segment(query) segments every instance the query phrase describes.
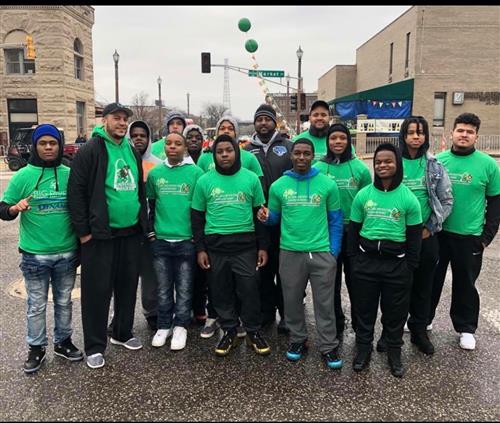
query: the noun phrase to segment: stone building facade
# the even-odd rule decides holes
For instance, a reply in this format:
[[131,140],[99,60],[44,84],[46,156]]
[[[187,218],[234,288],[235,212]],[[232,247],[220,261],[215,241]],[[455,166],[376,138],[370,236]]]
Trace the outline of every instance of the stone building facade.
[[[64,130],[66,143],[73,143],[79,131],[89,136],[95,122],[94,83],[92,45],[92,29],[94,22],[94,8],[90,6],[12,6],[0,5],[0,105],[0,133],[10,138],[17,127],[28,127],[35,124],[51,123]],[[26,49],[26,39],[28,35],[32,37],[36,57],[33,61],[28,59]]]
[[[449,134],[456,116],[464,112],[475,112],[482,120],[480,135],[500,135],[500,6],[414,6],[367,41],[356,50],[356,63],[342,74],[339,70],[340,66],[334,67],[318,80],[318,97],[330,102],[342,96],[413,79],[413,92],[412,115],[422,115],[428,120],[434,135]],[[348,86],[346,72],[356,81],[352,92],[341,92],[339,87]]]

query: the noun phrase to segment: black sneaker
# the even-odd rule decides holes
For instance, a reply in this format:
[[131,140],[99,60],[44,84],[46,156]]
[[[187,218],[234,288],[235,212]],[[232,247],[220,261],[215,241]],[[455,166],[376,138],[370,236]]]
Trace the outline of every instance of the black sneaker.
[[411,333],[411,342],[417,346],[420,351],[427,355],[431,355],[434,354],[435,350],[434,346],[430,340],[426,331],[422,331],[424,332],[419,332]]
[[286,358],[291,361],[296,361],[300,360],[307,351],[308,347],[306,341],[305,341],[301,343],[291,343],[287,352],[286,353]]
[[262,336],[259,331],[254,331],[252,332],[247,332],[246,341],[248,346],[253,348],[256,353],[260,355],[267,355],[271,352],[271,348],[267,342]]
[[387,344],[385,338],[386,337],[381,336],[378,341],[376,346],[376,350],[379,352],[387,352]]
[[322,354],[323,359],[328,367],[332,369],[340,369],[343,364],[343,360],[339,358],[338,347],[326,353]]
[[46,355],[46,351],[45,346],[33,346],[29,345],[28,359],[24,362],[23,369],[25,373],[31,373],[35,372],[40,369],[41,365],[45,359]]
[[219,356],[225,356],[229,353],[232,348],[236,346],[237,342],[236,329],[225,331],[223,335],[215,349],[215,354]]
[[359,372],[363,370],[368,367],[371,359],[372,347],[370,346],[358,346],[357,352],[353,362],[353,367],[354,371]]
[[394,376],[400,378],[404,375],[404,368],[401,361],[401,348],[391,348],[389,349],[388,350],[388,362],[390,367],[391,373]]
[[79,361],[83,359],[83,353],[72,343],[71,338],[68,338],[59,344],[54,345],[54,354],[65,358],[70,361]]

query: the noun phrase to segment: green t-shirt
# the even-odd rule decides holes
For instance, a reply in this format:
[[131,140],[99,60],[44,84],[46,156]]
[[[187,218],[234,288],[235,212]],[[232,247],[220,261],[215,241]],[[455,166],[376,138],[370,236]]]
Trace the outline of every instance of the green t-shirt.
[[292,140],[292,143],[301,138],[306,138],[310,140],[313,144],[315,153],[314,155],[314,159],[311,164],[313,164],[319,161],[322,157],[326,155],[327,151],[326,136],[320,138],[315,136],[311,135],[309,129],[295,136]]
[[349,224],[350,216],[352,202],[355,196],[360,189],[368,185],[372,182],[370,172],[365,163],[356,158],[339,164],[331,164],[321,161],[315,163],[313,167],[318,169],[321,172],[336,182],[340,195],[340,203],[343,214],[343,220],[344,224]]
[[192,164],[188,164],[180,166],[169,167],[163,163],[157,165],[150,171],[147,179],[146,188],[147,198],[156,200],[154,228],[157,239],[177,240],[188,240],[192,238],[191,219],[190,215],[191,204],[194,188],[199,177],[203,175],[203,171],[197,166]]
[[[241,161],[241,166],[253,172],[259,177],[263,176],[263,172],[259,162],[255,155],[245,150],[240,149]],[[212,151],[201,154],[197,164],[205,173],[211,170],[215,169],[215,165]]]
[[152,154],[162,160],[166,160],[165,147],[165,140],[164,138],[160,138],[160,139],[152,143],[151,150],[151,154]]
[[281,231],[280,248],[284,250],[306,252],[330,252],[328,221],[327,212],[340,210],[339,192],[336,183],[325,175],[319,173],[309,179],[299,180],[291,176],[285,175],[281,177],[271,185],[269,195],[269,209],[274,212],[281,213]]
[[409,188],[402,183],[394,190],[385,192],[378,189],[372,184],[360,190],[354,199],[351,210],[351,220],[362,224],[360,235],[370,240],[389,240],[397,242],[406,242],[406,226],[421,224],[422,222],[420,205],[416,197]]
[[58,191],[56,187],[54,168],[45,168],[43,176],[38,185],[38,189],[35,192],[35,186],[42,172],[42,168],[28,164],[27,166],[19,170],[11,179],[4,193],[2,201],[10,205],[14,205],[22,199],[33,196],[29,203],[32,209],[20,213],[19,247],[24,251],[34,254],[52,254],[68,252],[77,249],[77,238],[72,227],[67,206],[67,186],[70,169],[62,164],[56,168],[57,173]]
[[430,204],[425,175],[427,161],[425,156],[422,156],[417,159],[411,159],[403,158],[403,182],[415,195],[420,203],[422,215],[422,219],[424,223],[428,221],[432,211]]
[[139,221],[140,205],[138,194],[139,173],[136,160],[130,144],[126,138],[123,138],[120,146],[111,140],[104,130],[100,134],[105,140],[105,144],[108,155],[108,165],[105,182],[105,192],[109,218],[109,223],[111,228],[123,228],[135,225]]
[[222,175],[215,170],[205,173],[198,181],[195,188],[191,207],[196,210],[206,212],[205,234],[230,234],[254,231],[253,208],[262,205],[265,201],[260,181],[254,173],[247,169],[242,168],[233,175]]
[[473,235],[478,236],[482,234],[485,218],[486,196],[500,195],[500,172],[496,161],[488,155],[478,150],[467,156],[458,156],[447,150],[437,155],[438,159],[443,163],[451,180],[454,203],[452,211],[443,224],[443,230],[463,235]]

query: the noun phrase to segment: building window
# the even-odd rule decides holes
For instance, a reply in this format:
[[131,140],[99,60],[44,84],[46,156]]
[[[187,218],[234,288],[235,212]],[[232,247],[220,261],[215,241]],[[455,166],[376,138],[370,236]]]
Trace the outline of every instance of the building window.
[[411,34],[410,32],[406,34],[406,45],[405,64],[405,70],[407,70],[409,66],[409,57],[410,39],[410,34]]
[[434,112],[433,127],[443,127],[445,119],[445,108],[446,96],[446,92],[435,92],[434,97]]
[[390,46],[390,50],[389,67],[389,76],[392,76],[393,68],[393,55],[394,43],[391,43]]
[[74,67],[75,79],[83,80],[83,46],[81,42],[77,37],[74,42]]
[[4,49],[4,54],[6,66],[6,74],[35,74],[35,61],[24,58],[24,48],[14,48],[12,49]]
[[86,133],[85,132],[85,126],[86,128],[85,119],[85,102],[81,102],[77,101],[76,104],[77,124],[77,135]]

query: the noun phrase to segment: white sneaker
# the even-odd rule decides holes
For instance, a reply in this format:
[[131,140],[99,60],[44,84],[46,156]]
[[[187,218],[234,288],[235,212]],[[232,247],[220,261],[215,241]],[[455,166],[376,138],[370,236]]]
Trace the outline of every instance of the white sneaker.
[[404,331],[405,333],[409,333],[410,331],[408,327],[407,321],[404,326]]
[[433,326],[431,322],[428,326],[427,324],[426,330],[428,331],[432,331],[433,330]]
[[473,334],[464,332],[460,334],[460,340],[459,344],[462,349],[469,350],[474,350],[476,345],[476,342]]
[[152,341],[152,346],[155,347],[160,347],[164,345],[165,345],[167,338],[172,335],[172,329],[159,329],[155,334]]
[[173,334],[171,342],[171,350],[180,350],[184,349],[186,345],[187,335],[187,330],[183,327],[179,326],[175,326],[173,330]]

